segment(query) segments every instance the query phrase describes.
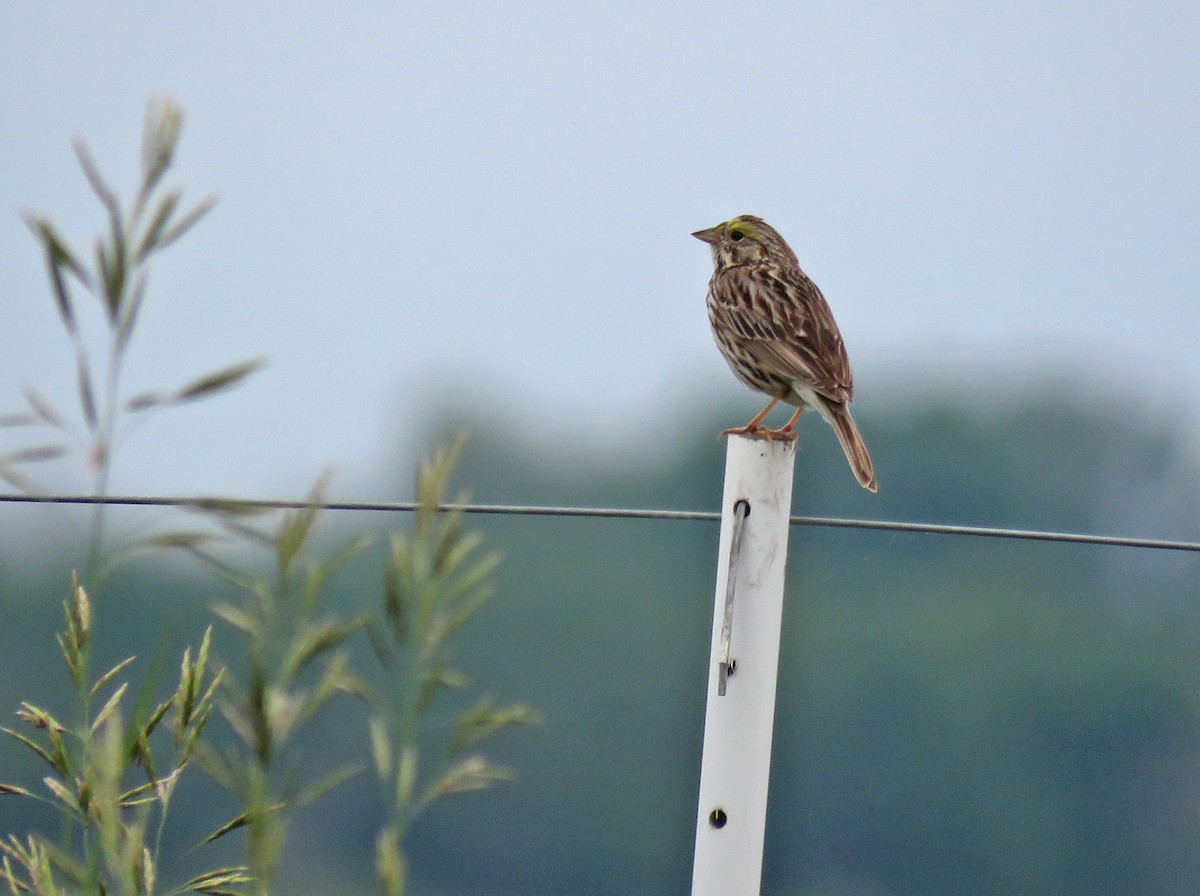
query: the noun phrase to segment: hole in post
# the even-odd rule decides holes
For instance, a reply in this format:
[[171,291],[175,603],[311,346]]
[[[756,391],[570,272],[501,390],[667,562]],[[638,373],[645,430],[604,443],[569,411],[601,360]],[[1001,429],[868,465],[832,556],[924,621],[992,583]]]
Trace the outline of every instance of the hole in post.
[[709,822],[710,826],[716,829],[721,829],[726,825],[728,818],[724,810],[718,807],[713,810],[709,816]]
[[750,514],[751,508],[749,502],[744,499],[740,499],[735,502],[733,510],[735,516],[741,515],[743,518],[747,518]]
[[727,664],[727,670],[726,672],[727,676],[731,676],[735,673],[736,669],[737,663],[736,659],[730,658]]

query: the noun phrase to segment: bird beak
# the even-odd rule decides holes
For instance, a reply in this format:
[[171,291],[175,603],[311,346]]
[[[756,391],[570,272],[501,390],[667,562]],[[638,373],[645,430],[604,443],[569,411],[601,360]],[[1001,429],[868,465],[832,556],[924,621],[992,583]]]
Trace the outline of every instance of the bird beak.
[[695,232],[690,235],[708,244],[716,244],[719,240],[719,232],[720,224],[718,226]]

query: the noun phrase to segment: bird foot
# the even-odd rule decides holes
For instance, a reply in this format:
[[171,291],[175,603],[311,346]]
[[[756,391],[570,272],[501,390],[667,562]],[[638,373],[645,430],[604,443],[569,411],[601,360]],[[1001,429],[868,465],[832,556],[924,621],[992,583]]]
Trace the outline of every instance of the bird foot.
[[764,427],[742,427],[724,430],[720,435],[739,435],[771,441],[793,441],[797,439],[797,434],[794,429],[787,427],[777,430]]

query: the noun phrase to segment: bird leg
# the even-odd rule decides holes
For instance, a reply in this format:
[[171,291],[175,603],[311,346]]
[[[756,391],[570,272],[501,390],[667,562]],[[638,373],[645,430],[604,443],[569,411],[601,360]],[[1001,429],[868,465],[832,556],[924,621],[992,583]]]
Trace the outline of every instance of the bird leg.
[[777,431],[780,433],[789,433],[793,432],[795,426],[804,410],[804,406],[800,406],[795,412],[786,425],[782,429]]
[[780,400],[779,398],[773,398],[745,427],[729,429],[722,432],[723,435],[740,435],[755,434],[759,429],[759,425],[767,415]]

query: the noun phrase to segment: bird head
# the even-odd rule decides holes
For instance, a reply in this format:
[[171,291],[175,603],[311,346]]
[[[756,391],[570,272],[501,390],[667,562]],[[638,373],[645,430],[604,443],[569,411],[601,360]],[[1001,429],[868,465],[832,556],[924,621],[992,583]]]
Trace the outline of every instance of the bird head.
[[697,231],[691,235],[711,245],[715,265],[719,269],[730,266],[774,261],[786,264],[798,264],[795,255],[779,233],[762,219],[751,215],[742,215],[708,229]]

